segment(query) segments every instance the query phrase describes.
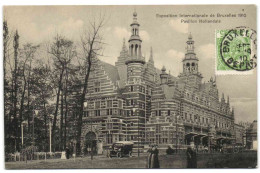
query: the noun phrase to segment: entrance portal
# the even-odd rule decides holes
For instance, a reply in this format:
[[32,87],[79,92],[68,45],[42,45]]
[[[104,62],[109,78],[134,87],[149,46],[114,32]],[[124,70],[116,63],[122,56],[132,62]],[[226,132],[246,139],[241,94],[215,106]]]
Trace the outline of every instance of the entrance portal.
[[97,144],[96,135],[95,133],[91,131],[92,132],[88,132],[85,137],[85,143],[84,154],[86,154],[90,155],[92,150],[93,154],[96,154],[97,152]]

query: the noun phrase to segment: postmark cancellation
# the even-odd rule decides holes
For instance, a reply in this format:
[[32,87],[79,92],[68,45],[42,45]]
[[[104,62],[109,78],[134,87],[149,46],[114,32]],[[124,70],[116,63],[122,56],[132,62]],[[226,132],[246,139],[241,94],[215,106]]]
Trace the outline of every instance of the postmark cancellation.
[[247,27],[241,27],[232,29],[216,30],[215,34],[216,54],[216,60],[215,71],[216,75],[246,75],[253,74],[253,70],[257,67],[257,59],[256,50],[257,48],[256,31]]

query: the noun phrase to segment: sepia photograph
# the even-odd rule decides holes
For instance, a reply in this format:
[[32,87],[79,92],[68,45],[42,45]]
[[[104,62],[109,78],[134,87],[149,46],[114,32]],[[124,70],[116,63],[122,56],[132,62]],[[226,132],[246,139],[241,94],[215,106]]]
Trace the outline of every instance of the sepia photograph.
[[3,10],[3,79],[4,147],[4,169],[142,169],[251,168],[257,168],[257,23],[257,5],[251,5],[74,5],[24,6],[4,5]]

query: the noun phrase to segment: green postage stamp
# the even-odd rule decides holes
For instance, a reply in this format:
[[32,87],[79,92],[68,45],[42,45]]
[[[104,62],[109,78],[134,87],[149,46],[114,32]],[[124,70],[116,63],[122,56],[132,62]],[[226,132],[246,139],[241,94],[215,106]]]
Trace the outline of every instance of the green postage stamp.
[[232,29],[216,30],[216,37],[215,35],[216,41],[216,74],[220,75],[231,74],[252,74],[252,70],[257,66],[256,45],[256,31],[253,30],[246,27],[239,27]]

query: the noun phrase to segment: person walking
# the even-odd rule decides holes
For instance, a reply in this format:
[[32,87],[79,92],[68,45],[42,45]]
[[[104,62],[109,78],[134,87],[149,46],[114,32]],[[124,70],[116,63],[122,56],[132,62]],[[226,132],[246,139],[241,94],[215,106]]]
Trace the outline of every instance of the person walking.
[[159,156],[159,150],[157,149],[157,145],[155,145],[154,152],[154,167],[152,168],[160,168],[159,159],[158,154]]
[[149,153],[148,156],[148,166],[146,167],[151,168],[160,168],[159,159],[158,157],[159,151],[157,148],[157,145],[153,145],[147,152]]
[[187,149],[186,153],[187,157],[187,168],[197,168],[197,154],[195,149],[193,149],[189,146]]
[[192,158],[193,152],[190,146],[187,148],[186,154],[187,156],[187,168],[192,168]]
[[69,159],[70,155],[70,151],[68,147],[67,146],[65,152],[66,150],[66,158]]
[[147,163],[147,168],[151,168],[151,165],[152,153],[153,146],[152,146],[147,150],[148,154]]
[[195,150],[193,150],[192,157],[192,168],[197,168],[197,151]]

